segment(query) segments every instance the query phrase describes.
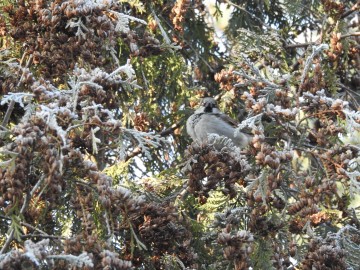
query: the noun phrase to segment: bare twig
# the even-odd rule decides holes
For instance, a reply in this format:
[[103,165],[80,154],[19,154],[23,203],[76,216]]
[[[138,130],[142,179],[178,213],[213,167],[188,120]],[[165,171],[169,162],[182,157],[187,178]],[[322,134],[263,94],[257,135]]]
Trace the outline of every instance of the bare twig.
[[[12,100],[11,101],[9,105],[4,118],[1,125],[2,127],[6,127],[6,126],[8,123],[11,115],[14,108],[15,102],[16,101]],[[24,68],[22,71],[22,74],[20,78],[16,87],[17,88],[19,87],[23,77],[24,73]],[[20,66],[21,65],[27,54],[27,51],[25,51],[20,62]],[[25,67],[28,67],[30,64],[32,59],[32,55],[31,55],[28,60]]]
[[357,98],[359,98],[360,96],[360,94],[343,84],[339,82],[338,85],[345,91],[346,95],[350,97],[353,101],[353,103],[351,102],[349,103],[350,107],[354,110],[358,110],[356,109],[359,108],[359,104]]
[[274,30],[274,31],[276,30],[272,28],[265,23],[261,20],[258,18],[253,14],[248,11],[243,7],[242,7],[239,5],[234,3],[229,0],[225,0],[225,2],[234,7],[241,10],[242,11],[243,11],[248,14],[251,18],[259,22],[260,22],[260,24],[264,27],[268,29]]
[[133,157],[134,157],[140,154],[142,151],[140,147],[136,147],[131,153],[127,154],[124,160],[127,161]]
[[343,19],[345,18],[357,10],[360,4],[360,1],[359,1],[355,4],[348,10],[343,13],[340,18]]
[[[44,236],[51,236],[49,235],[45,232],[35,227],[28,223],[24,222],[20,222],[21,225],[29,228],[39,232],[40,233]],[[11,221],[11,218],[8,217],[3,215],[0,215],[0,218],[3,219]],[[36,236],[38,236],[37,234]]]
[[15,102],[16,101],[12,100],[11,101],[8,107],[4,118],[2,122],[1,126],[5,128],[7,124],[9,121],[11,115],[14,108]]
[[61,236],[51,235],[35,234],[26,234],[21,236],[21,239],[41,238],[50,239],[61,240],[65,240],[68,238]]
[[[191,42],[190,42],[182,36],[177,35],[176,32],[169,22],[164,19],[164,21],[169,28],[173,30],[173,35],[177,37],[178,38],[180,38],[185,42],[186,46],[187,47],[191,49],[199,60],[200,60],[208,67],[211,72],[215,72],[214,67],[213,68],[211,64],[202,57],[201,53],[198,52],[191,44]],[[191,56],[188,56],[185,50],[180,50],[180,53],[187,56],[186,57],[186,58]],[[158,16],[161,17],[161,15]]]
[[169,128],[168,128],[161,132],[160,133],[159,135],[162,137],[164,137],[168,135],[173,134],[173,132],[181,126],[183,121],[180,121],[174,124]]
[[12,229],[9,234],[8,238],[7,238],[5,243],[0,251],[0,255],[4,253],[9,246],[11,242],[13,239],[15,231],[16,230]]
[[309,42],[305,43],[291,44],[289,44],[283,47],[287,49],[292,48],[297,48],[306,47],[317,44],[314,42]]
[[341,36],[340,39],[343,39],[349,37],[356,36],[360,36],[360,32],[356,32],[347,34]]

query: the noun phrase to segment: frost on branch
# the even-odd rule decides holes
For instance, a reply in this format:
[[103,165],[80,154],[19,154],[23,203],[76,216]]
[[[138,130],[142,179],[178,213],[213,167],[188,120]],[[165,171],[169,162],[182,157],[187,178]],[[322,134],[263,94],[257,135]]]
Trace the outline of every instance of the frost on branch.
[[151,159],[151,155],[150,151],[149,146],[151,146],[155,148],[160,147],[162,143],[166,143],[167,141],[159,135],[153,133],[138,131],[138,130],[122,128],[123,131],[125,135],[129,138],[129,136],[133,138],[137,141],[138,145],[138,146],[144,153],[147,158]]
[[75,0],[73,1],[64,1],[62,5],[67,6],[67,7],[69,10],[73,9],[80,13],[85,12],[93,11],[95,9],[101,8],[99,9],[110,8],[111,6],[113,1],[111,0]]
[[356,111],[350,110],[347,108],[346,107],[343,111],[346,117],[346,123],[345,127],[348,134],[352,134],[355,132],[360,132],[360,111]]
[[208,145],[214,147],[216,151],[217,150],[221,152],[228,151],[226,152],[231,152],[235,146],[232,140],[227,137],[218,135],[218,134],[211,133],[209,134],[208,135]]
[[351,197],[353,197],[356,195],[360,194],[360,183],[359,178],[360,180],[360,174],[359,170],[360,166],[358,162],[359,162],[359,157],[358,159],[350,161],[351,166],[349,167],[354,167],[354,170],[348,171],[345,172],[350,181],[350,187],[349,189]]
[[307,74],[313,62],[313,59],[319,54],[323,51],[329,49],[329,46],[326,44],[321,44],[316,47],[312,47],[312,52],[310,56],[306,59],[304,70],[303,69],[302,75],[300,81],[300,85],[302,85],[303,84]]
[[81,267],[93,267],[93,263],[91,258],[87,252],[84,252],[77,256],[76,256],[69,254],[54,255],[50,255],[47,257],[48,259],[57,260],[64,260],[68,262],[71,266],[83,268]]
[[83,68],[75,67],[74,72],[74,76],[70,79],[68,83],[72,90],[75,96],[82,88],[82,86],[87,85],[94,88],[101,93],[106,88],[110,86],[114,87],[116,91],[121,91],[121,88],[128,85],[135,88],[141,88],[137,83],[136,79],[135,72],[129,60],[127,60],[126,64],[118,67],[113,71],[109,73],[99,68],[94,69],[89,71]]
[[274,115],[275,114],[280,115],[284,118],[290,119],[294,119],[296,115],[297,115],[299,111],[296,107],[292,108],[282,108],[282,107],[278,105],[274,106],[273,104],[268,104],[266,107],[267,115],[270,116]]
[[129,24],[129,20],[139,22],[146,25],[147,24],[145,21],[132,16],[131,16],[121,13],[113,11],[110,12],[115,15],[117,18],[117,22],[115,27],[115,31],[119,31],[125,33],[129,32],[130,31]]
[[[255,65],[248,58],[245,54],[241,53],[241,57],[246,65],[249,67],[254,76],[251,75],[250,76],[248,72],[242,69],[233,72],[234,74],[242,76],[248,80],[248,83],[255,82],[260,82],[264,83],[266,87],[262,90],[267,93],[269,90],[273,90],[281,88],[279,85],[274,83],[265,77]],[[237,86],[241,86],[239,85],[234,85]]]
[[343,227],[336,233],[330,234],[329,237],[335,240],[336,244],[344,250],[346,251],[346,261],[347,265],[349,268],[347,269],[359,269],[360,267],[359,256],[360,258],[360,233],[359,229],[353,226],[347,224]]
[[261,119],[263,115],[262,113],[251,117],[250,117],[241,122],[238,126],[235,131],[235,136],[238,136],[242,129],[247,128],[249,128],[253,130],[263,130],[263,126],[261,122]]
[[40,111],[36,112],[37,117],[38,117],[43,120],[50,129],[54,130],[61,139],[63,143],[64,147],[66,144],[66,131],[63,130],[59,125],[56,117],[58,112],[63,110],[59,108],[55,108],[53,109],[43,105],[40,105]]
[[38,267],[45,262],[48,255],[49,239],[45,239],[35,243],[30,240],[25,241],[24,246],[24,250],[16,249],[4,254],[0,255],[0,269],[15,269],[13,268],[20,264],[23,265],[28,265],[32,267]]
[[[135,72],[131,64],[129,59],[128,59],[126,64],[122,66],[121,66],[115,70],[107,76],[107,79],[111,78],[116,80],[116,76],[116,75],[120,76],[120,81],[118,82],[128,82],[128,83],[132,82],[136,82],[135,79]],[[125,79],[126,80],[122,79],[121,74],[125,74],[127,78]],[[136,86],[139,87],[141,86]],[[114,76],[115,78],[113,78]]]
[[102,268],[103,266],[105,270],[109,269],[129,270],[134,269],[132,265],[131,261],[126,261],[119,258],[119,254],[111,251],[109,250],[104,250],[100,255],[102,258],[101,262]]
[[23,108],[25,107],[24,103],[29,103],[33,97],[34,96],[33,94],[25,93],[19,92],[21,93],[11,93],[11,92],[8,94],[3,96],[3,97],[0,104],[2,105],[10,102],[13,101],[17,103]]
[[[76,4],[74,8],[69,1],[64,2],[63,4],[69,12],[79,12],[88,14],[92,12],[96,9],[104,10],[114,15],[113,18],[116,18],[114,27],[114,31],[124,33],[128,33],[130,30],[129,24],[130,20],[138,22],[145,25],[147,24],[145,21],[129,15],[115,11],[110,9],[112,5],[112,1],[99,1],[80,0],[74,1]],[[81,18],[71,18],[67,23],[66,27],[77,28],[76,35],[82,38],[86,38],[86,32],[90,31],[82,21]]]
[[355,132],[360,132],[360,112],[358,111],[351,110],[347,101],[336,99],[326,96],[324,88],[323,90],[318,91],[314,94],[307,92],[303,94],[304,99],[302,99],[302,105],[311,110],[317,107],[322,106],[331,111],[335,114],[340,116],[345,120],[344,127],[347,134],[341,134],[344,135],[352,134]]
[[22,69],[15,58],[7,58],[10,56],[10,52],[11,51],[3,49],[5,50],[0,50],[0,74],[2,74],[7,77],[15,77],[13,76],[17,73],[13,71],[19,70]]
[[94,130],[92,127],[91,131],[92,145],[93,150],[93,154],[97,154],[98,153],[98,149],[97,144],[102,142],[101,141],[101,140],[96,137],[95,133],[101,129],[98,127],[97,126]]
[[360,232],[358,228],[347,224],[341,228],[336,233],[328,232],[325,238],[315,238],[310,241],[308,252],[301,264],[301,269],[309,270],[312,269],[318,269],[325,265],[330,266],[336,266],[336,269],[359,269],[360,265],[359,262],[360,250],[359,246],[360,242]]
[[[237,147],[230,138],[218,135],[218,134],[211,133],[209,134],[208,135],[208,141],[207,145],[216,153],[220,155],[224,154],[229,155],[241,165],[243,171],[246,171],[250,169],[250,165],[248,163],[246,158],[241,152],[241,148]],[[236,129],[235,131],[235,137],[237,136]]]
[[81,18],[71,18],[73,19],[69,20],[66,26],[66,28],[70,27],[71,28],[77,28],[76,35],[77,36],[79,36],[84,39],[86,38],[86,32],[89,31],[83,23]]

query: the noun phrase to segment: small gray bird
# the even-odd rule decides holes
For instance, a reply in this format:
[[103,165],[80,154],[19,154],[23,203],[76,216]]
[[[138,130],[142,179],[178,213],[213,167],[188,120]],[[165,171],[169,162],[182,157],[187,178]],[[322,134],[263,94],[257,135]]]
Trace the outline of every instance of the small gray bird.
[[209,134],[215,134],[226,137],[231,139],[234,144],[235,145],[241,148],[245,148],[251,140],[251,136],[241,132],[237,132],[235,137],[235,129],[237,125],[236,121],[231,118],[227,115],[221,112],[217,107],[216,101],[212,97],[208,97],[201,100],[200,106],[188,119],[186,125],[187,132],[192,139],[200,144],[207,143]]

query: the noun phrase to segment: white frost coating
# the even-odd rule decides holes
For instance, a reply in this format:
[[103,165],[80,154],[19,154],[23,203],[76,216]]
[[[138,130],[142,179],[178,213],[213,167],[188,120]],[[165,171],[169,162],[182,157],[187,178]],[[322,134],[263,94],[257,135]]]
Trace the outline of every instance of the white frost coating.
[[77,256],[71,255],[72,254],[55,255],[51,255],[47,256],[48,259],[52,259],[65,260],[69,262],[72,266],[79,267],[84,267],[89,266],[87,267],[92,267],[94,266],[92,260],[89,256],[87,252],[83,252],[83,253]]
[[80,18],[71,18],[67,23],[65,28],[77,28],[76,36],[82,36],[80,37],[84,39],[86,38],[86,34],[84,34],[90,30],[82,23],[82,19]]
[[4,95],[2,99],[0,104],[3,105],[11,102],[12,101],[13,101],[20,104],[19,105],[23,108],[25,107],[24,102],[26,103],[30,103],[34,95],[32,94],[22,92],[18,93],[15,93],[9,92],[9,94]]
[[[334,99],[326,96],[324,88],[323,90],[317,91],[315,95],[311,93],[307,92],[302,95],[310,101],[310,102],[315,101],[313,102],[325,104],[331,108],[340,108],[341,110],[344,114],[346,118],[345,120],[346,120],[345,126],[347,133],[351,134],[352,133],[356,130],[360,130],[360,112],[349,109],[349,102],[338,99]],[[303,102],[307,102],[304,99]]]
[[312,53],[306,60],[305,65],[300,81],[300,85],[302,85],[305,79],[307,73],[312,63],[312,61],[314,58],[316,56],[321,52],[324,50],[328,50],[329,48],[330,47],[326,44],[320,44],[320,45],[316,47],[314,46],[312,49]]
[[244,77],[250,81],[252,82],[256,82],[260,81],[262,82],[269,87],[276,89],[282,88],[280,86],[270,81],[262,75],[260,71],[248,58],[245,53],[241,53],[240,55],[246,64],[250,67],[252,72],[254,73],[256,77],[253,77],[249,75],[244,71],[243,70],[237,71],[233,71],[233,73]]
[[131,191],[123,187],[118,187],[117,190],[121,193],[123,197],[127,198],[131,196],[132,195]]
[[132,16],[121,13],[112,10],[108,11],[110,12],[116,16],[118,20],[117,19],[117,23],[115,27],[115,31],[118,31],[126,33],[130,31],[129,24],[129,20],[134,21],[147,25],[146,21],[137,18]]
[[162,145],[160,144],[163,143],[167,143],[167,141],[159,135],[153,133],[140,131],[131,129],[122,128],[122,129],[126,135],[127,134],[134,138],[138,143],[138,147],[143,151],[147,158],[151,159],[151,155],[149,150],[149,146],[155,147],[156,148]]
[[343,112],[345,114],[346,118],[346,128],[347,132],[351,134],[352,133],[356,130],[360,130],[360,111],[353,111],[346,109],[344,109]]
[[39,118],[43,119],[46,124],[47,124],[49,128],[56,131],[58,136],[60,137],[63,143],[63,145],[66,145],[66,131],[65,131],[59,126],[57,122],[56,115],[60,110],[60,108],[58,108],[52,109],[46,106],[42,105],[40,105],[40,111],[36,112],[36,114]]
[[42,254],[47,246],[49,245],[49,239],[44,239],[39,242],[35,243],[30,240],[25,241],[24,245],[25,247],[25,251],[24,256],[28,257],[28,258],[38,266],[40,264],[39,259],[42,259]]
[[95,129],[91,128],[91,136],[92,142],[93,154],[97,154],[98,153],[98,149],[97,144],[102,142],[101,141],[100,139],[96,137],[95,133],[100,130],[100,127],[96,127]]
[[258,129],[263,130],[263,126],[261,122],[261,119],[263,115],[263,113],[261,113],[252,117],[248,118],[241,122],[235,130],[235,135],[237,136],[241,131],[244,128]]
[[128,59],[126,64],[122,66],[121,66],[111,73],[106,77],[108,79],[113,76],[121,73],[125,73],[127,77],[127,80],[130,80],[134,78],[135,76],[135,71],[130,63],[130,59]]
[[349,161],[349,169],[351,170],[345,171],[345,173],[348,177],[350,181],[350,187],[349,192],[350,190],[350,196],[353,198],[356,194],[360,194],[360,183],[358,180],[358,179],[360,176],[359,166],[360,167],[359,161],[359,157],[357,158],[355,158]]
[[[91,11],[96,8],[106,8],[111,6],[113,2],[112,0],[73,0],[75,1],[71,1],[74,4],[75,4],[76,9],[87,10],[91,10]],[[69,3],[70,1],[64,1],[66,2],[63,2],[63,5]]]
[[280,106],[278,105],[274,106],[273,104],[269,104],[266,106],[266,110],[270,112],[274,112],[278,114],[280,114],[286,116],[295,116],[299,111],[296,107],[291,109],[289,108],[284,109]]

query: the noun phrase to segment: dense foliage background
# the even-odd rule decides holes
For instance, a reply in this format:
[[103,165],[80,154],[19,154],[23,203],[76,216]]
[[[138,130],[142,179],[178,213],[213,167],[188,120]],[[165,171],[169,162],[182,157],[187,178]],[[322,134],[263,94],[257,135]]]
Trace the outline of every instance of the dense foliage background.
[[[359,159],[360,131],[359,95],[360,77],[359,1],[312,0],[218,1],[210,2],[183,0],[174,1],[102,0],[3,0],[0,5],[0,121],[0,269],[249,269],[359,269],[360,243],[359,199],[360,185]],[[252,143],[245,149],[226,147],[220,150],[211,146],[192,143],[184,130],[184,123],[202,96],[216,96],[222,110],[241,122],[239,129],[245,128],[253,133]]]

